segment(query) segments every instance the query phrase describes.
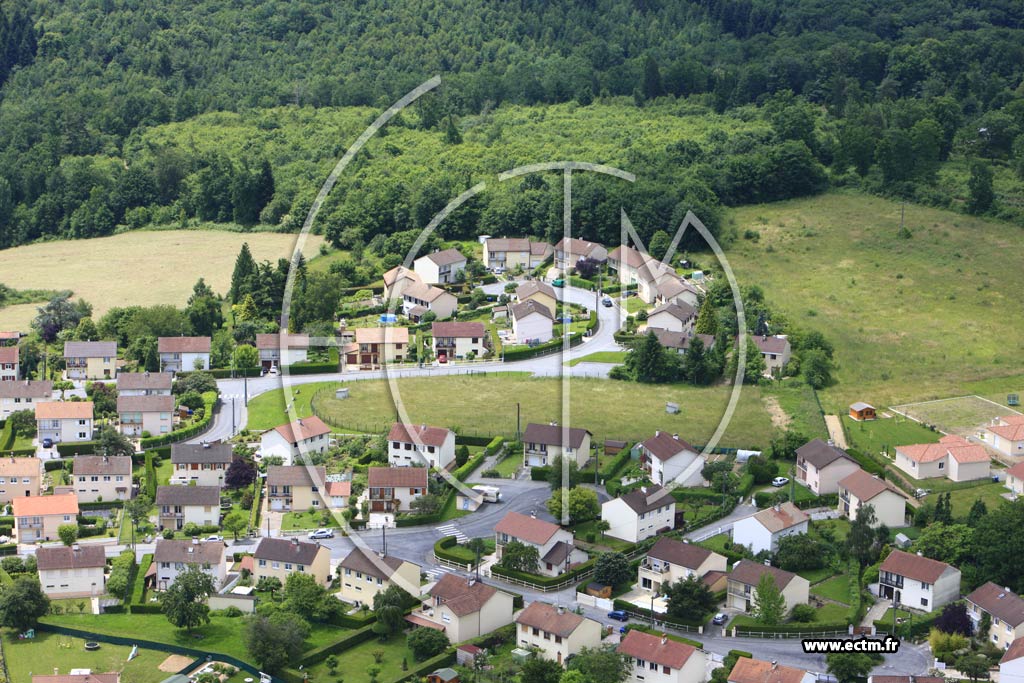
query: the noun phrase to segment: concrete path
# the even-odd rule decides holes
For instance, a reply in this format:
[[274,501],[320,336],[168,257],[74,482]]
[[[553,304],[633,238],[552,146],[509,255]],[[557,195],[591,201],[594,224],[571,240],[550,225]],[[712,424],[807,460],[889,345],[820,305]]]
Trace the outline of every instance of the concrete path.
[[861,623],[861,626],[871,626],[876,621],[882,618],[887,610],[892,605],[888,602],[879,598],[879,601],[872,605],[866,613]]
[[848,448],[840,417],[835,415],[825,415],[824,418],[829,432],[830,438],[837,447],[844,449]]

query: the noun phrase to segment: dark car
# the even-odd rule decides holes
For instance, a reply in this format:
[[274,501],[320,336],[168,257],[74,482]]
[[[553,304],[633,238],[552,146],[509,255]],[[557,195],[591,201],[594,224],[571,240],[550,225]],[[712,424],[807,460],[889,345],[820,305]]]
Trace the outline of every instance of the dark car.
[[52,439],[50,438],[44,438],[42,441],[42,446],[45,448],[49,448],[53,447],[54,443]]
[[728,620],[727,614],[719,613],[714,616],[713,620],[713,624],[718,625],[724,625]]
[[607,617],[611,619],[624,622],[628,621],[629,617],[625,611],[621,610],[615,610],[608,613]]
[[602,302],[603,306],[608,307],[612,307],[613,303],[611,299],[607,297],[605,297]]

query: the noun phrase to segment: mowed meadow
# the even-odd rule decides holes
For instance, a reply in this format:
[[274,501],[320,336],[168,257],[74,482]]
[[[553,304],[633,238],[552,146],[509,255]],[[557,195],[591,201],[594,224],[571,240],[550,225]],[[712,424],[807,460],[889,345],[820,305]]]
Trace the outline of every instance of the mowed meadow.
[[[128,232],[96,239],[43,242],[0,251],[0,282],[15,289],[35,289],[70,290],[93,305],[95,319],[114,306],[169,304],[184,306],[197,279],[203,276],[217,293],[227,292],[236,257],[242,244],[247,241],[256,261],[290,258],[297,235],[264,232],[243,233],[220,230],[164,230]],[[0,309],[0,329],[28,330],[38,304],[21,304]],[[322,238],[310,235],[303,250],[308,258],[316,256]]]
[[901,203],[861,195],[833,193],[814,198],[738,208],[732,212],[740,235],[756,230],[758,238],[740,238],[726,249],[740,283],[761,285],[774,309],[799,325],[820,330],[834,343],[838,383],[820,393],[826,408],[842,412],[851,401],[862,400],[881,406],[977,392],[1003,397],[1007,392],[1024,390],[1024,335],[1024,309],[1020,299],[1024,284],[1021,254],[1024,232],[1017,226],[909,204],[905,208],[905,224],[911,236],[899,237]]

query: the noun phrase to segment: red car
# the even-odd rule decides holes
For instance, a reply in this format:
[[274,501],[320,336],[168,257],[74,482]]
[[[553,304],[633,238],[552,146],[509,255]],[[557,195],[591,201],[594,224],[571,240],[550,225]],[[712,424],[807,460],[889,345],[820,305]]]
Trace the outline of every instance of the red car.
[[438,363],[443,364],[447,363],[447,357],[446,353],[442,353],[438,354]]

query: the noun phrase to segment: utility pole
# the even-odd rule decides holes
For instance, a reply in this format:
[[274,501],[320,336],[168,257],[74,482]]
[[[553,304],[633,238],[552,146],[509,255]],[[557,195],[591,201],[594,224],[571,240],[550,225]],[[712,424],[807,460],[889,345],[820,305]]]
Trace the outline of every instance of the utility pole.
[[382,544],[383,554],[386,558],[387,554],[386,530],[388,522],[387,516],[385,514],[384,518],[384,522],[381,527],[382,531]]
[[521,432],[520,428],[521,422],[521,409],[520,404],[518,401],[516,404],[517,413],[516,422],[516,439],[517,441],[521,440]]

